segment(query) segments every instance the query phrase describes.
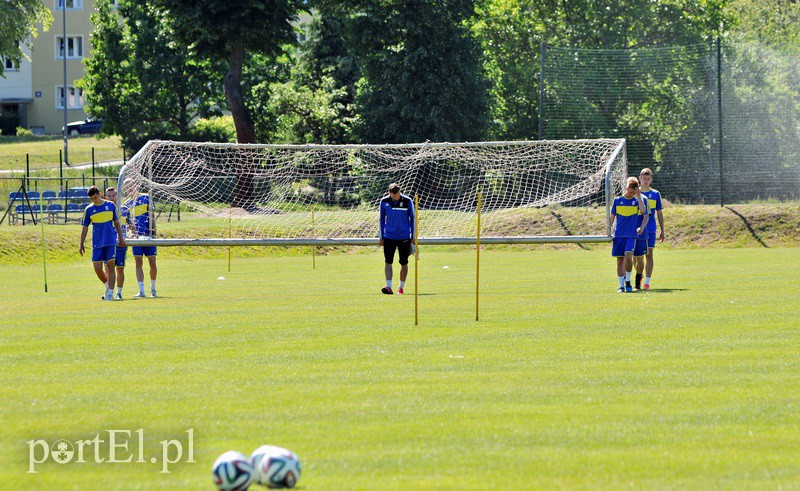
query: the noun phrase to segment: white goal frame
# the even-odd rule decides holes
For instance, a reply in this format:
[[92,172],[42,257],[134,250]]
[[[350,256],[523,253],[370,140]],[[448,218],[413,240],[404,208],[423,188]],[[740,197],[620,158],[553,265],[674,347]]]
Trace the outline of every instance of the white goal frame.
[[[613,151],[607,159],[603,169],[603,193],[604,194],[606,235],[565,235],[503,236],[499,237],[485,236],[479,231],[476,237],[417,237],[417,244],[424,245],[519,244],[590,243],[601,243],[611,241],[610,209],[615,195],[621,190],[622,182],[627,174],[626,143],[624,139],[602,139],[613,144]],[[375,238],[359,237],[274,238],[162,238],[143,239],[133,238],[127,240],[128,244],[134,246],[201,246],[219,247],[242,246],[376,246],[380,244],[377,235],[377,207],[375,213]],[[516,145],[546,145],[563,141],[538,140],[526,142],[502,142],[428,143],[393,145],[286,145],[193,143],[150,141],[120,169],[118,185],[121,191],[133,164],[144,158],[150,146],[161,144],[178,144],[192,146],[256,149],[292,150],[303,151],[336,148],[357,150],[370,149],[405,148],[409,149],[465,147],[481,146],[486,147]],[[595,142],[600,140],[569,140],[578,143]],[[119,192],[117,205],[119,210],[123,192]],[[149,163],[150,176],[144,175],[152,180],[152,165]],[[425,213],[424,208],[420,213]]]

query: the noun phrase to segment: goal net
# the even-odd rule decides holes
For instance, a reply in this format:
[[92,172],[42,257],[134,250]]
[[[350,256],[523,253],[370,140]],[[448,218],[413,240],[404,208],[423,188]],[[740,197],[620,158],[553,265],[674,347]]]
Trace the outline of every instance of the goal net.
[[621,192],[627,169],[624,139],[595,139],[591,140],[458,143],[431,143],[392,145],[254,145],[150,141],[120,171],[121,204],[144,193],[153,197],[158,233],[153,245],[275,245],[378,244],[378,204],[392,182],[399,184],[402,193],[418,201],[418,237],[420,243],[474,244],[480,232],[481,243],[596,242],[609,240],[608,211],[614,196]]

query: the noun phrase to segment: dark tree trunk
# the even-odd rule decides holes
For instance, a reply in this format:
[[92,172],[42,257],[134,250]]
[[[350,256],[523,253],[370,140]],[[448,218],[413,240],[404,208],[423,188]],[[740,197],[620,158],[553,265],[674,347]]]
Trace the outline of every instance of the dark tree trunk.
[[[244,143],[248,144],[255,143],[254,125],[248,110],[244,103],[241,91],[241,83],[244,53],[244,43],[239,39],[233,47],[230,58],[229,69],[224,80],[224,88],[236,129],[238,143]],[[242,152],[236,159],[237,182],[236,187],[231,205],[235,207],[247,208],[253,206],[252,197],[254,191],[253,176],[247,157],[247,152]]]
[[255,143],[255,139],[254,124],[247,108],[244,103],[241,90],[241,84],[244,54],[244,45],[242,40],[238,40],[233,47],[230,57],[229,69],[224,79],[224,87],[227,99],[232,115],[237,133],[237,142],[246,144]]

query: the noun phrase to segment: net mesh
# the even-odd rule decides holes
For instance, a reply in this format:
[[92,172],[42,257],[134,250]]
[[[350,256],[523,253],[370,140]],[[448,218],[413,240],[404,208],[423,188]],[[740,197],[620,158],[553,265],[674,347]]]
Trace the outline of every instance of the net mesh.
[[647,166],[656,172],[654,186],[667,200],[695,203],[732,203],[763,199],[800,200],[800,57],[756,43],[716,43],[659,48],[612,50],[546,47],[544,56],[541,137],[547,139],[592,138],[625,138],[631,173],[636,175]]
[[378,238],[378,205],[392,182],[399,183],[403,194],[419,200],[419,238],[472,238],[477,236],[478,199],[481,195],[481,235],[495,237],[579,235],[607,235],[607,173],[612,196],[620,192],[627,168],[624,139],[560,141],[492,142],[455,144],[435,143],[398,145],[247,145],[151,141],[122,169],[122,203],[143,192],[154,198],[158,223],[175,220],[178,205],[182,211],[180,225],[158,228],[160,238],[234,238],[239,239]]

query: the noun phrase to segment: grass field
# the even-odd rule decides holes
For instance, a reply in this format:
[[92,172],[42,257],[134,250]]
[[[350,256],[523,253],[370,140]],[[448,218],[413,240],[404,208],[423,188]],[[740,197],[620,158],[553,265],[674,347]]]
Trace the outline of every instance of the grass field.
[[[797,279],[800,275],[800,248],[661,250],[651,293],[617,294],[613,261],[606,250],[490,250],[481,255],[481,321],[475,322],[474,252],[449,252],[426,247],[420,262],[420,324],[413,326],[414,296],[382,296],[382,257],[378,251],[317,257],[315,272],[308,256],[235,259],[229,273],[224,249],[217,260],[170,260],[167,252],[160,263],[159,299],[104,303],[88,261],[55,264],[48,268],[49,293],[43,293],[41,266],[0,266],[0,305],[4,327],[0,331],[0,449],[6,458],[0,480],[7,489],[213,489],[210,467],[216,456],[232,448],[247,453],[268,442],[297,451],[304,466],[298,490],[502,489],[795,489],[800,487],[800,380]],[[87,463],[42,463],[29,475],[29,440],[85,440],[101,434],[100,457],[108,459],[108,429],[132,431],[128,449],[117,448],[117,460],[132,455],[132,463],[97,463],[87,446]],[[194,463],[182,461],[161,474],[160,441],[186,440],[192,430]],[[144,434],[143,462],[137,463],[139,429]],[[129,266],[126,298],[134,292],[133,269]]]
[[[30,170],[37,170],[48,169],[59,166],[59,151],[63,151],[64,145],[62,136],[27,136],[25,137],[0,137],[0,170],[14,170],[24,175],[26,167],[26,154],[30,156]],[[92,148],[95,148],[95,161],[99,162],[115,160],[122,160],[123,154],[119,137],[114,136],[102,138],[87,136],[69,137],[68,146],[71,164],[92,163]]]

